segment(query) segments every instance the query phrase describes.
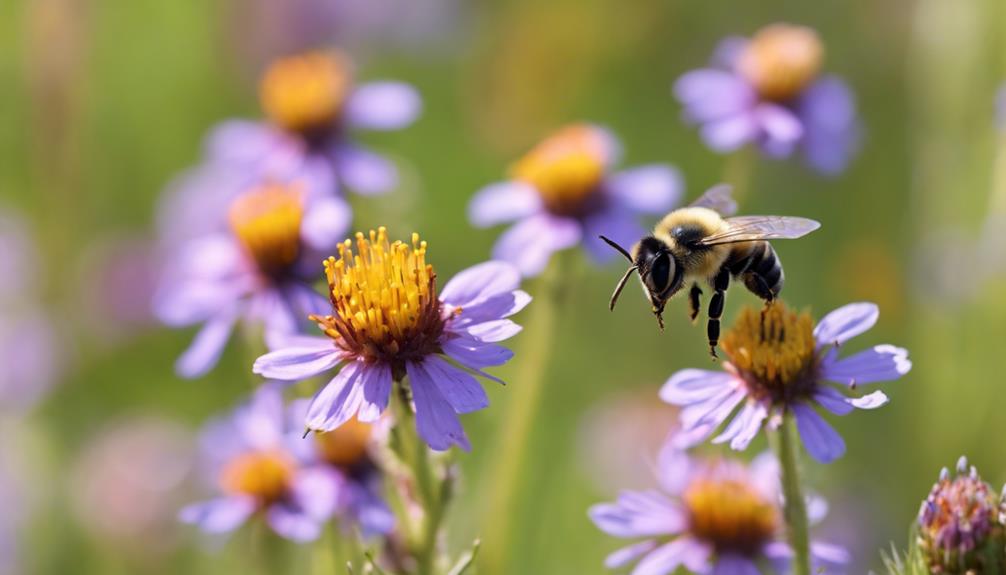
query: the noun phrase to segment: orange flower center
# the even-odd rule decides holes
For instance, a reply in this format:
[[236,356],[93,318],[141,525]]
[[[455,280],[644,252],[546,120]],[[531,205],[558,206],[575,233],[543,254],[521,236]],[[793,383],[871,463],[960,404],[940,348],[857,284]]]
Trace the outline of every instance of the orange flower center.
[[248,495],[255,497],[264,503],[270,503],[281,499],[287,491],[295,469],[295,463],[289,455],[281,452],[251,452],[239,456],[228,463],[221,474],[220,483],[226,493]]
[[720,480],[705,478],[694,481],[683,495],[689,518],[691,533],[698,538],[713,544],[717,550],[754,555],[776,534],[780,526],[780,519],[777,507],[749,485],[739,480]]
[[300,251],[300,236],[303,213],[303,195],[300,186],[268,184],[243,194],[233,201],[229,210],[229,221],[232,231],[263,273],[267,275],[283,274],[296,260]]
[[824,52],[822,43],[814,30],[806,27],[783,24],[775,24],[762,29],[752,38],[743,52],[738,63],[739,71],[755,88],[763,98],[776,101],[787,101],[798,95],[816,78],[821,66]]
[[332,431],[316,434],[315,438],[322,457],[325,461],[337,466],[347,468],[352,467],[364,460],[367,455],[372,428],[371,424],[360,422],[354,417],[339,427]]
[[530,184],[539,192],[546,207],[554,213],[562,215],[577,215],[588,211],[607,168],[610,152],[610,143],[601,129],[585,124],[578,124],[565,127],[542,141],[511,167],[511,177]]
[[272,63],[263,76],[260,86],[260,99],[263,110],[274,123],[286,130],[303,133],[329,129],[339,117],[352,86],[352,68],[346,56],[334,51],[318,51],[279,59]]

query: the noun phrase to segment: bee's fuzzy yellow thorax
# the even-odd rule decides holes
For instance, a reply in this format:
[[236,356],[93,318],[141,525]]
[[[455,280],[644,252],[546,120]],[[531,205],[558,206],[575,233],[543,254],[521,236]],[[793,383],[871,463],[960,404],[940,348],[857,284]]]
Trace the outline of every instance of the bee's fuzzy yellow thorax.
[[288,489],[294,473],[296,464],[290,456],[281,452],[251,452],[239,456],[232,460],[224,467],[220,479],[221,486],[227,493],[253,496],[265,504],[281,499]]
[[346,56],[334,51],[319,51],[278,59],[266,71],[260,83],[260,99],[265,114],[278,126],[294,132],[308,132],[329,128],[339,117],[352,86],[352,68]]
[[331,464],[342,467],[352,467],[366,458],[372,431],[372,425],[361,422],[354,417],[349,420],[341,426],[331,431],[316,434],[315,439],[322,458]]
[[810,28],[785,24],[776,24],[764,28],[754,35],[742,53],[738,62],[738,70],[755,88],[758,93],[764,98],[777,101],[787,101],[798,95],[816,78],[822,63],[824,51],[823,46],[816,32]]
[[246,192],[233,201],[229,209],[228,216],[231,229],[242,245],[263,273],[270,275],[282,272],[295,262],[300,252],[301,225],[304,211],[304,195],[300,186],[293,185],[267,184],[259,188]]
[[712,543],[717,550],[739,553],[755,553],[776,534],[780,527],[780,519],[777,507],[749,484],[737,479],[706,477],[693,481],[682,495],[688,512],[690,532],[698,538]]
[[674,229],[680,226],[696,226],[702,230],[702,235],[710,235],[721,230],[725,223],[723,219],[716,211],[702,207],[685,207],[673,211],[666,215],[657,225],[655,229],[655,236],[668,244],[673,244],[674,242],[671,236]]
[[339,246],[339,258],[329,257],[324,264],[334,314],[326,317],[311,316],[326,333],[347,349],[369,358],[404,359],[413,355],[424,355],[434,349],[444,326],[436,291],[434,270],[425,260],[427,244],[420,241],[418,234],[413,234],[411,244],[398,241],[390,244],[384,227],[367,235],[357,232],[355,243],[348,239]]
[[511,167],[511,177],[530,184],[539,192],[546,207],[554,213],[565,215],[576,215],[585,211],[597,191],[612,159],[612,143],[602,129],[586,124],[575,124],[563,128],[542,141]]
[[814,325],[811,316],[807,313],[798,314],[777,301],[761,311],[745,308],[736,323],[723,337],[721,344],[731,363],[740,373],[752,388],[753,392],[775,397],[792,395],[801,391],[801,387],[813,377],[817,362],[816,343],[813,332]]

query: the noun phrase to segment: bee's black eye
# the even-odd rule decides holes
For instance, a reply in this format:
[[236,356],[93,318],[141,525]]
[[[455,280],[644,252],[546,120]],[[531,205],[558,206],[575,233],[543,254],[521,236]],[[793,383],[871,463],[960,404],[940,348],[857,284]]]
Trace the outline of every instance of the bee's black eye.
[[667,288],[671,278],[672,261],[666,252],[662,252],[655,256],[651,264],[649,272],[649,286],[651,290],[656,293],[663,293]]

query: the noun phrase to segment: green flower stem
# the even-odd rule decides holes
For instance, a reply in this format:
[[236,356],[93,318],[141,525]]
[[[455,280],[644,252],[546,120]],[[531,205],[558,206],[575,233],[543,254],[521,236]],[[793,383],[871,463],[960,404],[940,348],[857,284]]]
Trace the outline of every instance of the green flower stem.
[[793,415],[787,412],[779,428],[774,435],[774,446],[781,468],[782,485],[785,502],[784,515],[787,527],[789,542],[794,554],[792,574],[797,575],[811,575],[811,567],[809,547],[809,538],[806,502],[801,489],[797,457],[797,442],[795,441]]
[[517,357],[519,370],[510,379],[513,385],[508,387],[509,407],[504,421],[498,428],[504,430],[495,451],[498,455],[488,476],[492,482],[487,492],[491,496],[483,528],[483,547],[478,571],[484,575],[504,575],[509,573],[506,562],[510,548],[509,542],[519,497],[519,483],[527,453],[532,422],[537,414],[544,382],[548,374],[548,361],[552,354],[558,308],[565,294],[562,288],[571,274],[563,259],[570,255],[557,254],[538,282],[538,290],[532,303]]

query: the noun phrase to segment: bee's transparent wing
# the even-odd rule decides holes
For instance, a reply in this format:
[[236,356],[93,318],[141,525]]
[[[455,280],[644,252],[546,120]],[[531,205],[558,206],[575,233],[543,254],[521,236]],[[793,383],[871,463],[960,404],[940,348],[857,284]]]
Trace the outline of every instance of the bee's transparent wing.
[[732,190],[732,186],[725,184],[720,184],[709,189],[700,197],[690,204],[691,207],[702,207],[714,210],[724,216],[731,216],[736,213],[738,205],[731,196]]
[[727,225],[726,230],[704,237],[697,244],[707,246],[722,244],[775,239],[793,239],[801,237],[819,228],[821,223],[811,219],[796,217],[774,216],[743,216],[726,219]]

